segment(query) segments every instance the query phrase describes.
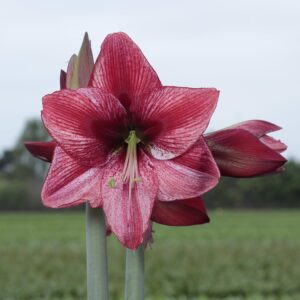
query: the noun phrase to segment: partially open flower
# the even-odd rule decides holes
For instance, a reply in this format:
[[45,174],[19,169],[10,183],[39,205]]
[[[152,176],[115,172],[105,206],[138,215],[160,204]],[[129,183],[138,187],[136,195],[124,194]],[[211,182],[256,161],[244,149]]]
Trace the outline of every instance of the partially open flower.
[[218,131],[210,133],[205,136],[205,139],[217,163],[222,176],[241,177],[250,177],[279,172],[282,166],[287,160],[279,154],[288,148],[282,142],[271,137],[266,134],[281,129],[280,127],[269,122],[258,120],[252,120],[250,121],[246,121]]

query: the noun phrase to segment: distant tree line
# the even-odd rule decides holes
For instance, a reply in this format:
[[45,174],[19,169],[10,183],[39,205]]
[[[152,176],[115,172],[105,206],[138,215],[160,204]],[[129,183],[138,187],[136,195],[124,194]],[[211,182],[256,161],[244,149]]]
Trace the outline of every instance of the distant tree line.
[[226,177],[222,177],[217,187],[205,195],[205,199],[208,207],[212,208],[216,208],[220,207],[225,208],[277,208],[291,208],[300,207],[300,164],[292,159],[285,166],[285,171],[279,174],[246,179],[239,179]]
[[[34,141],[47,141],[49,138],[43,126],[39,120],[30,120],[26,124],[24,129],[16,143],[15,148],[5,151],[0,158],[0,211],[25,210],[45,210],[41,203],[40,196],[41,187],[49,165],[31,156],[26,150],[23,145],[23,141],[29,140]],[[204,197],[209,208],[249,208],[253,209],[258,208],[289,208],[300,207],[300,164],[295,161],[289,161],[285,167],[285,171],[280,174],[249,179],[222,178],[218,186],[208,193]]]

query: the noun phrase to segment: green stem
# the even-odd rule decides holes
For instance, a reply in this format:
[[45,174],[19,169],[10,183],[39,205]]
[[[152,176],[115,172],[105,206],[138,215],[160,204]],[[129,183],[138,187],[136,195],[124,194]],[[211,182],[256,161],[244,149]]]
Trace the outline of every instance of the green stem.
[[86,209],[86,233],[87,267],[87,300],[109,300],[108,285],[108,274],[107,259],[106,236],[106,230],[104,214],[101,208],[91,208],[87,202]]
[[125,300],[144,300],[144,244],[141,244],[138,249],[134,251],[127,248],[126,255],[126,262],[125,283]]

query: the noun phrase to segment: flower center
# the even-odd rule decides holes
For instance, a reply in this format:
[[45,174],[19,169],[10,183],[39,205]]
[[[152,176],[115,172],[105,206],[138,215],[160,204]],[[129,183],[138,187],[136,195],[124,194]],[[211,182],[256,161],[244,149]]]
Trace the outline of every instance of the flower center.
[[131,190],[135,182],[139,181],[138,167],[137,158],[137,144],[141,141],[137,136],[135,130],[130,130],[128,138],[124,141],[128,144],[127,146],[126,159],[125,157],[124,167],[122,173],[122,178],[124,182],[125,183],[129,183],[129,193],[131,193]]
[[[125,141],[127,144],[127,149],[126,156],[123,169],[121,175],[121,179],[124,183],[128,183],[129,185],[129,199],[131,199],[132,187],[133,189],[134,183],[135,184],[140,181],[138,169],[137,154],[137,145],[141,140],[137,135],[135,130],[131,130],[127,138]],[[108,187],[113,188],[117,187],[116,186],[116,179],[113,177],[109,179],[107,183]]]

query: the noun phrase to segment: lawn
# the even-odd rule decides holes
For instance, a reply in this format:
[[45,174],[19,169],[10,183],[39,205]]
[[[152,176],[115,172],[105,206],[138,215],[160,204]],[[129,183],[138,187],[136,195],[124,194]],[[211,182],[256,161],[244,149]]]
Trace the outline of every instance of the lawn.
[[[146,253],[146,299],[153,299],[265,299],[300,299],[300,211],[270,211],[250,212],[216,211],[211,213],[211,224],[186,228],[175,228],[155,225],[154,245]],[[55,211],[51,213],[20,213],[0,214],[0,300],[75,299],[85,299],[86,290],[85,275],[85,239],[84,214]],[[109,263],[111,300],[122,299],[123,281],[124,251],[115,239],[109,237]]]

